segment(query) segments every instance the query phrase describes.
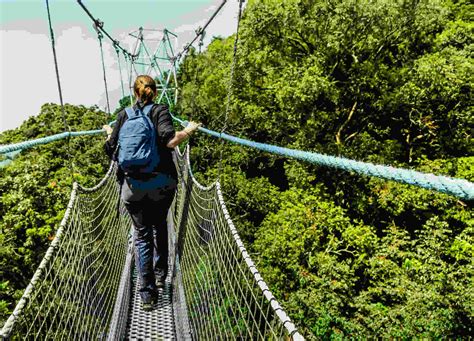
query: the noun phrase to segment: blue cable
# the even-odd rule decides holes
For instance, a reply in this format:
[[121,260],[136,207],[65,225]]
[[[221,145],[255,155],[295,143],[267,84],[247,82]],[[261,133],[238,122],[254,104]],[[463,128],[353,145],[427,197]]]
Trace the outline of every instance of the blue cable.
[[[200,131],[214,137],[229,141],[237,144],[260,150],[274,154],[288,157],[309,162],[315,164],[343,170],[394,181],[444,193],[469,201],[474,199],[474,183],[463,179],[446,177],[412,170],[363,162],[341,157],[337,157],[318,153],[298,150],[262,143],[252,141],[200,127]],[[44,144],[71,136],[80,136],[101,134],[105,132],[101,130],[94,130],[75,132],[67,132],[29,141],[22,142],[4,146],[0,146],[0,154],[10,153],[14,151],[23,150],[38,145]],[[188,122],[172,115],[173,119],[180,123],[183,127],[187,126]],[[109,124],[115,124],[115,121]]]
[[[70,137],[78,136],[93,135],[105,133],[105,131],[101,129],[97,130],[93,130],[76,132],[66,132],[46,137],[28,141],[2,146],[0,146],[0,154],[4,154],[9,153],[14,151],[18,151],[30,148],[39,145],[45,144],[72,136]],[[117,121],[113,121],[109,123],[110,126],[114,125]]]
[[[394,181],[444,193],[466,200],[474,200],[474,183],[468,181],[464,179],[446,177],[417,171],[357,161],[341,157],[337,157],[318,153],[291,149],[252,141],[200,127],[199,130],[211,136],[229,141],[238,144],[275,154],[309,162],[315,164],[343,170]],[[174,116],[172,117],[182,125],[185,126],[189,123]]]

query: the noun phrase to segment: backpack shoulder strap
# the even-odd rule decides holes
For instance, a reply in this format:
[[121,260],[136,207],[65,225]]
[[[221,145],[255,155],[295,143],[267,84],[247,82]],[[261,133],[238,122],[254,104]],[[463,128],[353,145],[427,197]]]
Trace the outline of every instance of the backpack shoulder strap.
[[145,116],[149,116],[151,120],[151,118],[150,113],[155,104],[153,102],[152,104],[146,105],[142,110],[142,111]]
[[135,112],[132,107],[127,107],[125,108],[125,112],[126,114],[128,119],[130,119],[130,118],[135,116]]

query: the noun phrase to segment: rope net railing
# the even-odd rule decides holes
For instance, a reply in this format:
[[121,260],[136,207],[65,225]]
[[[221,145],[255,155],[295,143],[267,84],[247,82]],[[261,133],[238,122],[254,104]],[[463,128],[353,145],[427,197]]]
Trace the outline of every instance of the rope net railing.
[[[179,277],[184,295],[188,321],[177,325],[189,325],[189,330],[182,333],[193,339],[287,339],[302,340],[303,338],[272,294],[262,278],[244,247],[226,209],[219,182],[207,187],[200,185],[192,175],[189,160],[189,148],[183,154],[177,153],[177,165],[179,177],[178,189],[173,208],[173,223],[177,237],[177,255],[175,259],[179,262]],[[175,302],[180,297],[174,297]]]
[[3,327],[0,335],[1,339],[36,339],[40,340],[53,339],[83,340],[104,339],[109,335],[109,330],[126,329],[119,321],[126,321],[127,311],[121,308],[128,302],[115,303],[119,300],[128,300],[127,295],[123,295],[124,287],[129,281],[123,278],[123,274],[130,273],[125,267],[130,267],[129,233],[132,222],[121,206],[117,212],[119,191],[114,174],[117,167],[112,164],[106,176],[97,186],[87,189],[75,183],[66,212],[59,228],[41,263],[12,314]]

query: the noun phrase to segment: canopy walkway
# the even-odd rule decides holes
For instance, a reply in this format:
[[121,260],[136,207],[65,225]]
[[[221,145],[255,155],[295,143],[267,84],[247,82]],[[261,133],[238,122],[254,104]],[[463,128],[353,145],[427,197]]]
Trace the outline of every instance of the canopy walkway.
[[174,338],[183,339],[285,339],[289,337],[297,340],[302,338],[289,318],[273,296],[245,249],[225,206],[219,182],[206,187],[198,183],[192,174],[189,162],[189,148],[182,154],[177,150],[175,159],[179,175],[178,191],[169,213],[170,269],[166,284],[160,293],[158,309],[152,312],[141,311],[137,289],[137,280],[133,273],[133,256],[131,221],[122,204],[117,212],[119,189],[114,177],[116,165],[112,164],[104,179],[94,188],[84,188],[75,182],[65,215],[50,247],[15,310],[1,331],[2,339],[124,339]]
[[[75,182],[65,215],[45,256],[13,313],[3,327],[0,336],[4,339],[147,339],[151,338],[178,339],[303,339],[262,278],[240,239],[226,208],[218,181],[205,188],[192,175],[188,146],[183,153],[176,149],[175,160],[179,178],[177,194],[168,216],[170,249],[169,274],[164,289],[161,289],[158,309],[152,312],[145,312],[140,308],[136,277],[134,273],[133,248],[131,221],[122,203],[117,207],[119,200],[119,189],[114,176],[116,164],[112,163],[105,177],[94,188],[84,188]],[[378,168],[380,177],[387,178],[389,174],[410,174],[391,179],[409,184],[408,179],[416,179],[415,185],[448,193],[471,201],[474,197],[474,184],[468,181],[348,160],[360,166],[349,169],[365,175],[364,169]],[[307,161],[320,164],[317,160],[337,160],[325,166],[342,169],[347,166],[345,159],[298,151],[243,140],[248,146],[272,152],[288,153],[293,157],[306,156]],[[10,153],[50,141],[41,139],[20,144],[0,147],[0,153]],[[202,129],[206,133],[239,143],[242,139]],[[102,131],[79,132],[78,135],[97,133]]]
[[[160,293],[158,308],[150,313],[140,309],[137,279],[134,268],[134,252],[131,220],[119,198],[119,187],[115,180],[116,163],[112,163],[106,175],[94,188],[84,188],[75,181],[64,217],[48,250],[13,313],[2,328],[0,335],[1,339],[78,339],[82,340],[151,339],[283,339],[303,340],[302,336],[273,295],[246,250],[226,208],[219,180],[206,187],[196,180],[191,170],[188,147],[183,151],[175,150],[175,162],[179,177],[178,190],[168,216],[168,234],[170,250],[168,279]],[[332,156],[280,147],[252,141],[215,131],[201,127],[200,131],[213,137],[260,150],[332,168],[399,182],[442,192],[466,200],[474,200],[474,184],[469,181],[363,162]],[[166,57],[159,59],[156,53],[148,53],[142,29],[132,34],[137,40],[134,53],[128,52],[104,30],[104,24],[97,19],[78,1],[92,20],[97,31],[101,50],[104,34],[113,42],[119,62],[122,52],[128,68],[130,90],[136,64],[148,68],[144,73],[155,73],[161,92],[159,98],[170,104],[176,101],[178,88],[176,77],[177,62],[198,38],[202,38],[206,27],[226,2],[224,0],[207,23],[196,31],[196,36],[179,54],[174,54],[170,42],[173,33],[165,30],[163,39],[158,47]],[[0,154],[8,158],[0,166],[8,164],[15,155],[25,149],[58,140],[84,135],[104,134],[103,130],[72,132],[67,129],[54,45],[54,35],[50,25],[60,98],[65,126],[65,133],[0,147]],[[169,69],[161,68],[158,64],[161,59],[169,63]],[[234,48],[234,64],[238,37],[237,33]],[[184,126],[188,122],[173,117]],[[226,112],[227,117],[230,99],[229,95]],[[105,67],[104,82],[107,94]],[[125,96],[123,81],[121,93]],[[242,4],[240,0],[239,19]]]

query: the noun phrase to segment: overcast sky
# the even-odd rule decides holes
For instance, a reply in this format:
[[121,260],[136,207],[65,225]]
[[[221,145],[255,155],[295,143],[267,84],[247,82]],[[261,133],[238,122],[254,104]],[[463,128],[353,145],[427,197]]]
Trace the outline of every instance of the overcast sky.
[[[0,132],[18,127],[28,116],[37,115],[42,105],[50,102],[59,103],[45,2],[38,0],[0,0],[0,57],[1,71],[0,100],[1,104],[0,123]],[[106,101],[98,40],[90,19],[74,0],[50,0],[50,6],[55,38],[64,102],[77,105],[81,104],[87,106],[97,105],[105,110]],[[166,28],[178,35],[177,47],[181,48],[194,34],[196,28],[203,25],[223,0],[124,0],[120,1],[104,0],[82,0],[94,16],[105,23],[105,29],[115,38],[121,41],[125,47],[132,51],[135,39],[127,35],[141,26],[148,29],[161,29]],[[206,46],[214,35],[227,37],[235,31],[238,8],[238,0],[229,0],[219,15],[208,28],[205,41]],[[109,40],[104,39],[104,52],[111,107],[112,112],[121,96],[120,76],[115,51]]]

